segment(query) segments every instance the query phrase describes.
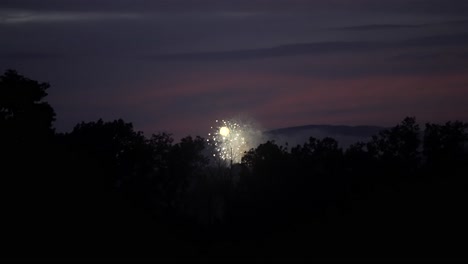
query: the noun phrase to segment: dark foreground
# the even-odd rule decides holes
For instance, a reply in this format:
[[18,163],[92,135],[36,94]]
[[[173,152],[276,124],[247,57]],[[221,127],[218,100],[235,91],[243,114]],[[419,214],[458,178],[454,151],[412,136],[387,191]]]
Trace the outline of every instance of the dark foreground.
[[138,259],[145,260],[359,260],[409,259],[416,260],[467,260],[468,236],[468,124],[456,121],[443,124],[426,124],[422,130],[414,118],[407,118],[395,127],[380,132],[367,143],[357,142],[344,151],[333,138],[311,139],[305,144],[286,148],[269,141],[245,153],[241,164],[224,164],[209,158],[212,150],[201,137],[186,137],[176,144],[170,135],[162,133],[146,137],[122,120],[80,123],[69,133],[56,133],[52,125],[56,117],[53,108],[44,100],[48,86],[26,78],[8,70],[0,79],[0,160],[1,246],[0,259],[5,260]]

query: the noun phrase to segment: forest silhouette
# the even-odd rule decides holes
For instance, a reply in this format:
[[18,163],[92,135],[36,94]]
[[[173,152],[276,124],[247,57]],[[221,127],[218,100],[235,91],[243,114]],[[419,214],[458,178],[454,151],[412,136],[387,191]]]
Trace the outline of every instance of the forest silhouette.
[[413,117],[408,117],[396,126],[382,131],[367,142],[358,142],[345,149],[340,148],[336,140],[328,137],[322,139],[312,138],[302,145],[287,147],[268,141],[245,153],[241,163],[228,166],[211,161],[206,154],[208,150],[204,138],[187,136],[175,143],[170,134],[160,133],[146,137],[125,120],[85,122],[77,124],[71,132],[59,133],[54,130],[55,111],[45,100],[50,85],[26,78],[13,70],[7,70],[0,78],[0,175],[1,185],[3,259],[165,259],[174,260],[259,259],[263,260],[382,259],[467,259],[468,188],[468,123],[452,121],[441,124],[427,123],[422,129]]

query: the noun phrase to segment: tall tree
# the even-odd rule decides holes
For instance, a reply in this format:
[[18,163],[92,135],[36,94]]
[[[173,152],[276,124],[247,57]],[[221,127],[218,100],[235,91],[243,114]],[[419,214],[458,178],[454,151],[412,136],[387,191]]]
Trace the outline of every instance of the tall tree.
[[10,145],[17,144],[28,144],[41,142],[52,135],[54,131],[52,124],[55,119],[55,112],[49,103],[42,101],[48,95],[46,91],[50,86],[48,83],[42,83],[25,77],[12,70],[7,70],[0,78],[0,135],[1,145],[6,144]]

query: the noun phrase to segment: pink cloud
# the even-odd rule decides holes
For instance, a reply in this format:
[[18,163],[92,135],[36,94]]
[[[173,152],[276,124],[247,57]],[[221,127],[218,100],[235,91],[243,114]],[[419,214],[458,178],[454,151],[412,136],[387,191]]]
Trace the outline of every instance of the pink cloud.
[[[204,135],[214,119],[222,117],[230,117],[240,112],[249,114],[263,124],[266,129],[316,123],[355,125],[359,124],[380,125],[394,125],[407,115],[414,115],[423,121],[432,119],[445,120],[456,118],[467,118],[462,114],[468,112],[468,107],[463,106],[463,98],[468,98],[468,75],[461,73],[430,75],[381,75],[351,78],[327,79],[304,75],[290,74],[278,74],[251,72],[244,70],[223,71],[197,69],[189,73],[180,74],[178,78],[143,85],[132,95],[116,95],[109,100],[125,106],[133,106],[138,108],[139,112],[151,115],[158,115],[157,122],[150,121],[141,124],[140,129],[155,132],[161,129],[166,129],[178,136],[184,136],[190,133]],[[193,105],[185,105],[186,101],[190,102],[193,97]],[[459,99],[460,104],[452,104]],[[207,111],[204,107],[213,110]],[[166,111],[172,112],[166,115]]]

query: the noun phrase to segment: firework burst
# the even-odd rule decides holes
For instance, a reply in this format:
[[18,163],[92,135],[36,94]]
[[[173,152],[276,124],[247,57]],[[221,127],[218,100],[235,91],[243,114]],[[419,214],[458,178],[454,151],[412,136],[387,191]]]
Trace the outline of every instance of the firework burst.
[[207,143],[214,147],[214,151],[213,156],[221,159],[225,161],[229,161],[233,163],[240,163],[243,155],[248,149],[247,135],[248,127],[237,122],[225,120],[216,120],[216,125],[210,129],[212,130],[208,135]]

